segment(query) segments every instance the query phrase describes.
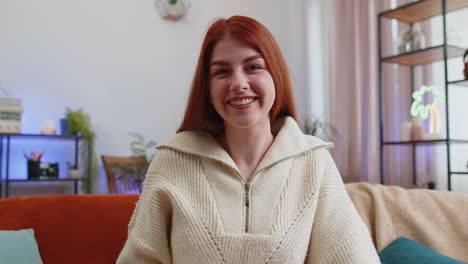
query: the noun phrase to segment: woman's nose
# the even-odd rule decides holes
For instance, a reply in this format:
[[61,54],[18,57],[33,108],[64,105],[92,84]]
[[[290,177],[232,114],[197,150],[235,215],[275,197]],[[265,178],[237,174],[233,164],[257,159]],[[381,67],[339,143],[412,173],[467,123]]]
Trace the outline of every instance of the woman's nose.
[[232,74],[231,84],[230,85],[232,90],[236,91],[240,91],[245,90],[249,88],[249,84],[248,79],[244,72],[236,71]]

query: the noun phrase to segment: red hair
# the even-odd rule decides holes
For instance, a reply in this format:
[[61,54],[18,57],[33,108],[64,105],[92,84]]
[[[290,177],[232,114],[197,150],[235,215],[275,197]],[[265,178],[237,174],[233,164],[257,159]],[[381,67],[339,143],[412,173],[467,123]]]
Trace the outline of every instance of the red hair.
[[273,105],[270,111],[270,120],[274,120],[279,117],[290,116],[297,120],[296,111],[292,91],[290,77],[285,60],[277,43],[270,31],[259,22],[251,18],[242,16],[233,16],[227,19],[219,19],[212,23],[207,32],[202,44],[201,49],[192,84],[187,106],[182,124],[177,131],[177,133],[187,130],[193,130],[204,128],[208,123],[223,124],[223,120],[216,111],[209,100],[210,96],[209,87],[209,65],[215,44],[227,35],[248,44],[258,51],[263,57],[274,82],[276,95]]

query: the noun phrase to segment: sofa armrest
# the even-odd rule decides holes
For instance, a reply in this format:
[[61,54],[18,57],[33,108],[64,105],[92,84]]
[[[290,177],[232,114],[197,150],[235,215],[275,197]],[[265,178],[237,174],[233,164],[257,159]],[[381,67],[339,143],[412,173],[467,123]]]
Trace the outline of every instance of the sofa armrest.
[[127,226],[139,195],[46,195],[44,196],[26,196],[0,199],[0,230],[13,230],[33,228],[35,233],[43,263],[114,263],[127,238]]

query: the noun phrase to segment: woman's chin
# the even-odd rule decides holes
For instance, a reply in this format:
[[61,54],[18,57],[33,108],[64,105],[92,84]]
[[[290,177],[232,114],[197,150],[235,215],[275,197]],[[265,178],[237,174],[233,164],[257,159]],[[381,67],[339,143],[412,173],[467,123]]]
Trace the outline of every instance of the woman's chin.
[[251,117],[243,117],[241,118],[236,118],[231,120],[225,121],[225,124],[226,128],[239,129],[248,129],[266,125],[266,121],[269,125],[269,119],[264,120],[259,118]]

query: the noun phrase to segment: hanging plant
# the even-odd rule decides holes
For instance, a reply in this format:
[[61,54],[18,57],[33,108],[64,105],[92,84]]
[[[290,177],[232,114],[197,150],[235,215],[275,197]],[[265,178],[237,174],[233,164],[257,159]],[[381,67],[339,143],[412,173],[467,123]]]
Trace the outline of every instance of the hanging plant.
[[91,124],[89,115],[85,114],[82,109],[76,111],[72,111],[70,108],[66,108],[65,118],[68,128],[68,133],[72,135],[76,135],[83,136],[87,142],[91,142],[95,139],[95,134],[91,128]]
[[157,0],[156,3],[156,7],[158,12],[161,17],[167,20],[175,21],[179,20],[185,16],[187,10],[190,6],[190,2],[187,0]]

